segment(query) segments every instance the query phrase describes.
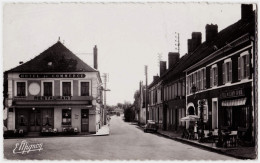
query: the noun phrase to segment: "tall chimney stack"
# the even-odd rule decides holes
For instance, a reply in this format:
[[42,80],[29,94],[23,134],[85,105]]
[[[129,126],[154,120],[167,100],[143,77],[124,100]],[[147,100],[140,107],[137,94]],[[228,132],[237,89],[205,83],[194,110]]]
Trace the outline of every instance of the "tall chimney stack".
[[93,47],[94,60],[94,68],[97,69],[98,69],[97,56],[97,46],[95,45],[94,49]]
[[251,4],[242,4],[241,7],[241,19],[247,19],[251,17],[252,17],[253,13],[253,5]]
[[166,61],[160,61],[160,77],[166,70]]
[[173,67],[179,60],[180,54],[175,52],[176,53],[170,52],[168,54],[168,67],[169,69]]
[[202,35],[201,32],[192,32],[192,38],[190,39],[188,39],[188,53],[190,53],[196,49],[201,43],[202,39]]
[[217,36],[218,32],[218,25],[217,24],[213,25],[215,24],[209,24],[211,25],[207,24],[205,28],[206,28],[206,42],[210,42],[211,41]]

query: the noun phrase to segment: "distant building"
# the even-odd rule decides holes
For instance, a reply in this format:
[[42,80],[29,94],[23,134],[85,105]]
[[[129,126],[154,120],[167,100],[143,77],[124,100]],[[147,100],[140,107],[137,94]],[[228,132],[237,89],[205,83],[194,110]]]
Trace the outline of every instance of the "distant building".
[[80,132],[87,133],[96,133],[98,129],[102,126],[103,113],[102,104],[102,90],[100,87],[102,83],[99,72],[97,69],[97,47],[94,48],[94,69],[81,60],[68,49],[60,42],[58,42],[31,60],[5,72],[5,106],[7,109],[7,130],[22,129],[26,132],[40,132],[44,128],[56,128],[60,132],[67,128],[77,128]]

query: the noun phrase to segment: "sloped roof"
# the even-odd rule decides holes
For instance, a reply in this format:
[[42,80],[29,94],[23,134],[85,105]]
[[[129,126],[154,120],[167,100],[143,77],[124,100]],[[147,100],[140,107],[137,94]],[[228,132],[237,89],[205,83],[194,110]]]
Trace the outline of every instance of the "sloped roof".
[[175,65],[172,69],[170,69],[163,74],[161,78],[162,78],[166,81],[163,82],[166,82],[172,78],[176,77],[176,76],[184,71],[184,70],[200,61],[215,51],[214,46],[215,46],[219,49],[227,45],[227,44],[248,33],[253,34],[254,34],[255,28],[255,20],[253,16],[251,19],[245,19],[247,20],[242,19],[224,29],[220,31],[216,37],[210,42],[204,42],[199,46],[191,53],[184,55]]
[[34,58],[27,62],[14,68],[9,70],[8,72],[96,72],[98,71],[88,65],[79,58],[68,49],[59,41],[58,42]]

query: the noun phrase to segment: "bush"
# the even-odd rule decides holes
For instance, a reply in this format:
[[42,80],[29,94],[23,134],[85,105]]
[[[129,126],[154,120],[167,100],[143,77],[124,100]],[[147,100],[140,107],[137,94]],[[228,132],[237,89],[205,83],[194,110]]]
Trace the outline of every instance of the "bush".
[[129,108],[128,108],[124,110],[124,114],[125,120],[126,122],[130,122],[134,121],[135,115],[135,113],[133,109]]

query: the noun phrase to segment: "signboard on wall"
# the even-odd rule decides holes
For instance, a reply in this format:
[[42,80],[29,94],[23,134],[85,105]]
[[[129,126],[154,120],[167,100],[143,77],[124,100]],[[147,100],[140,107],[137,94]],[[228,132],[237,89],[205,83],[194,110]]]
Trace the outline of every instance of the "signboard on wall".
[[20,74],[19,77],[22,78],[85,78],[86,75],[84,74]]
[[229,98],[238,97],[245,96],[245,92],[243,88],[237,88],[239,89],[229,90],[221,92],[220,97],[223,98]]
[[91,115],[96,114],[96,110],[89,110],[89,114]]

